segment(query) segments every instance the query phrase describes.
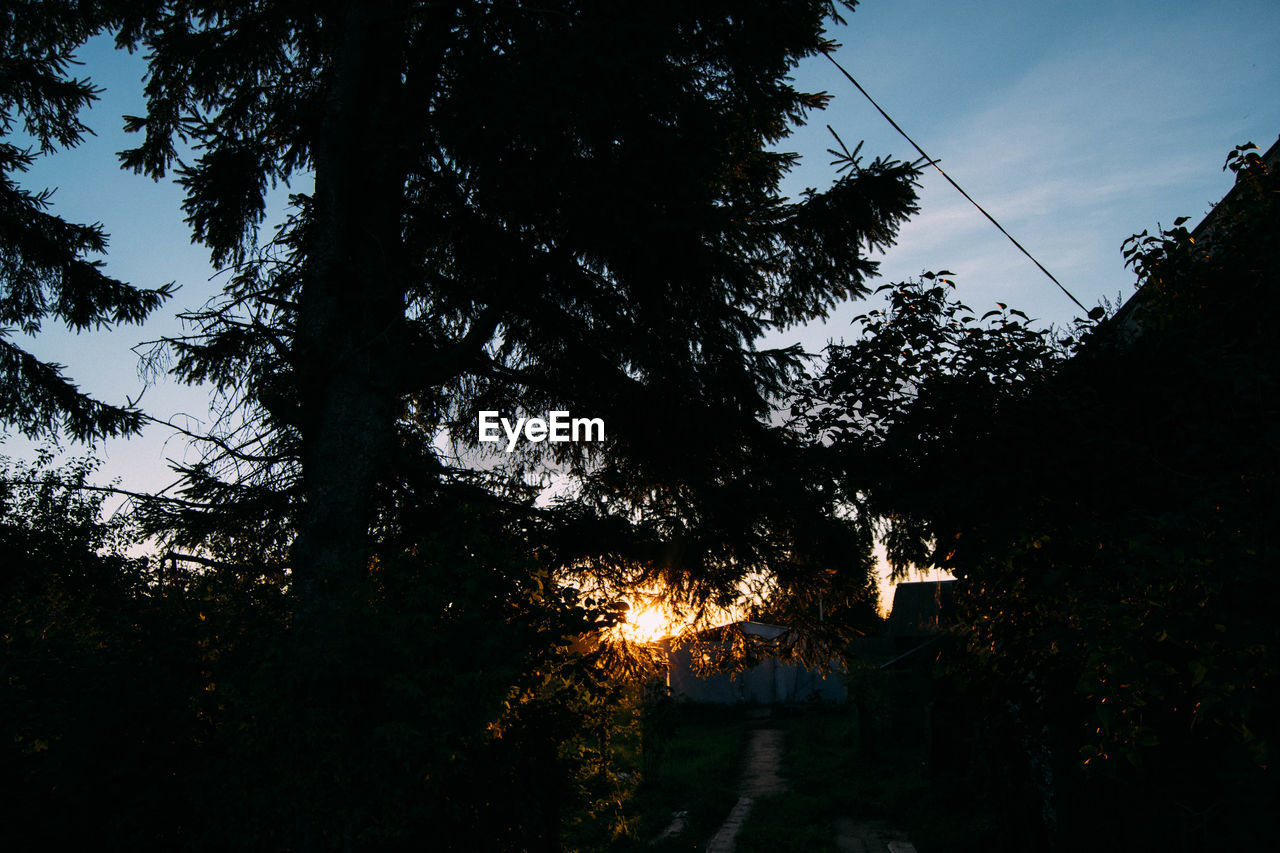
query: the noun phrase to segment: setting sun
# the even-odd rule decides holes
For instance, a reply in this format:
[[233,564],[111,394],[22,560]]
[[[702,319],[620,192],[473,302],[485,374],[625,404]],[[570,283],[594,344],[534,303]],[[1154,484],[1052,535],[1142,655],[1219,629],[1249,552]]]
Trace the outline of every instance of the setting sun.
[[681,634],[694,628],[699,629],[713,627],[746,618],[746,611],[740,606],[729,608],[706,608],[701,614],[701,618],[693,613],[681,613],[671,607],[659,592],[648,591],[641,593],[635,593],[625,614],[625,621],[611,629],[615,637],[634,643],[650,643]]
[[616,630],[620,636],[630,642],[639,642],[644,643],[653,642],[678,632],[679,627],[665,607],[654,603],[633,606],[626,614],[626,621],[618,625]]

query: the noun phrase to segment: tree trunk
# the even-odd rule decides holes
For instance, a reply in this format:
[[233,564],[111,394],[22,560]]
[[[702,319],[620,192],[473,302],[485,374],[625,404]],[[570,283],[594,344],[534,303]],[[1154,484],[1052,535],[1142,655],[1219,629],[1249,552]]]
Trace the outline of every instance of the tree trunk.
[[353,2],[334,14],[329,23],[337,43],[326,108],[314,149],[314,221],[298,317],[296,369],[301,391],[303,503],[292,567],[304,611],[324,624],[326,614],[365,573],[376,486],[389,468],[393,452],[398,400],[393,368],[404,321],[404,285],[400,246],[405,177],[395,130],[402,113],[398,102],[404,53],[404,13],[400,2]]
[[358,635],[377,490],[393,461],[399,399],[394,367],[405,318],[401,239],[405,178],[398,130],[405,31],[402,3],[357,1],[338,6],[325,20],[335,62],[327,77],[327,101],[315,133],[313,217],[297,321],[294,367],[299,387],[303,500],[291,562],[299,608],[293,630],[294,719],[302,720],[296,733],[298,751],[289,782],[297,818],[292,849],[311,853],[352,835],[350,817],[340,819],[356,779],[348,757],[367,736],[357,712],[365,693]]

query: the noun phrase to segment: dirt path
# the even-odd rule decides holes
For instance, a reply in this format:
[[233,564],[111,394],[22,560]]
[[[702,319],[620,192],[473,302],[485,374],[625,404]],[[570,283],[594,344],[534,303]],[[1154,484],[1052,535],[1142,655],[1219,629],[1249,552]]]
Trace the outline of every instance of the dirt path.
[[786,785],[779,773],[784,746],[784,731],[771,729],[757,729],[752,731],[743,772],[739,787],[739,798],[725,822],[706,846],[707,853],[731,853],[735,848],[736,840],[756,798],[785,791]]
[[[739,785],[739,799],[723,824],[706,846],[707,853],[733,853],[737,838],[757,798],[783,792],[788,786],[780,774],[785,732],[774,729],[756,729],[751,731],[743,770]],[[841,853],[917,853],[903,833],[877,821],[859,821],[843,818],[835,822],[836,846]]]

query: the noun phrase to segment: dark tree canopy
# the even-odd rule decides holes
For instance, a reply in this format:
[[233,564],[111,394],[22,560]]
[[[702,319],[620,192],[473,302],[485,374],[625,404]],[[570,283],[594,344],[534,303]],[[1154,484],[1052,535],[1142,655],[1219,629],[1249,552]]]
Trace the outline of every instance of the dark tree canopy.
[[[617,679],[608,647],[583,641],[618,621],[620,592],[651,586],[696,614],[733,601],[745,580],[768,578],[772,605],[806,616],[819,596],[828,619],[806,626],[831,648],[874,598],[866,534],[835,512],[839,493],[809,472],[816,453],[771,420],[802,353],[757,348],[764,333],[825,315],[839,301],[866,293],[870,250],[887,245],[915,206],[915,169],[893,161],[849,162],[832,188],[788,200],[779,187],[797,159],[776,147],[826,96],[797,91],[787,76],[800,59],[830,48],[823,31],[841,7],[821,2],[677,3],[169,2],[125,3],[111,23],[121,47],[142,51],[148,64],[145,115],[125,118],[139,145],[120,154],[124,168],[181,183],[192,236],[232,273],[221,300],[189,316],[191,335],[168,342],[178,377],[212,384],[227,406],[202,462],[186,467],[186,493],[147,504],[152,529],[205,551],[187,586],[226,585],[207,599],[221,632],[207,645],[214,699],[195,786],[226,775],[237,787],[212,791],[207,823],[173,830],[215,849],[408,849],[425,838],[479,839],[466,849],[555,849],[564,830],[606,814],[626,782],[611,775]],[[479,410],[517,417],[563,410],[606,422],[602,443],[528,444],[508,455],[477,442]],[[261,234],[269,191],[285,182],[295,191],[290,219],[270,237]],[[549,506],[535,501],[552,474],[564,475],[568,494]],[[262,588],[276,593],[260,606],[231,606]]]
[[[149,55],[148,114],[129,121],[144,139],[121,157],[126,166],[157,177],[176,166],[194,236],[239,270],[224,304],[197,317],[202,333],[176,344],[180,375],[215,381],[242,403],[245,427],[189,472],[193,497],[215,504],[282,511],[279,540],[297,531],[291,558],[304,590],[358,575],[370,551],[369,531],[395,529],[390,507],[411,500],[448,504],[474,492],[528,506],[523,474],[551,466],[578,477],[582,489],[572,510],[531,515],[528,528],[563,565],[643,565],[694,604],[727,592],[749,572],[800,552],[801,517],[830,501],[799,475],[798,444],[766,425],[771,406],[798,365],[798,352],[756,350],[763,332],[824,315],[837,301],[865,293],[869,248],[887,245],[914,205],[913,168],[889,161],[855,162],[828,191],[788,201],[778,187],[796,158],[772,147],[827,97],[797,91],[786,76],[800,58],[827,48],[822,28],[838,11],[830,4],[466,3],[449,6],[390,3],[157,4],[126,21],[119,40]],[[540,445],[477,465],[476,416],[484,408],[515,416],[562,410],[605,419],[604,445]],[[303,174],[314,176],[314,192],[296,197],[296,216],[264,250],[255,245],[268,186]],[[432,443],[443,428],[466,458],[460,466]],[[176,158],[183,141],[198,153],[191,163]],[[232,483],[217,476],[237,465]]]
[[1273,536],[1280,472],[1274,328],[1277,316],[1277,171],[1250,144],[1234,151],[1226,164],[1237,176],[1234,190],[1194,234],[1183,225],[1131,238],[1124,246],[1141,288],[1115,317],[1068,331],[1035,329],[1023,314],[1002,305],[981,319],[957,300],[941,276],[893,287],[889,310],[870,314],[866,339],[831,351],[827,369],[799,403],[843,462],[843,487],[868,517],[881,520],[896,564],[943,567],[958,576],[959,642],[949,661],[997,734],[980,749],[1015,756],[983,796],[1028,807],[1009,821],[1027,831],[1023,846],[1087,847],[1101,830],[1126,845],[1263,846],[1270,829],[1257,819],[1275,797],[1277,630],[1269,603],[1276,598],[1279,558]]
[[34,335],[49,320],[61,321],[71,330],[82,331],[118,323],[138,323],[167,297],[168,286],[148,291],[121,282],[103,273],[101,261],[93,258],[104,251],[108,242],[101,226],[70,223],[51,212],[52,190],[32,191],[22,187],[17,177],[39,158],[78,144],[89,130],[80,120],[80,112],[97,97],[93,83],[70,74],[74,51],[105,23],[91,4],[25,3],[10,4],[0,16],[0,423],[13,425],[30,437],[48,437],[61,430],[79,440],[137,432],[143,420],[136,409],[105,404],[81,393],[56,364],[42,362],[8,339],[14,330]]

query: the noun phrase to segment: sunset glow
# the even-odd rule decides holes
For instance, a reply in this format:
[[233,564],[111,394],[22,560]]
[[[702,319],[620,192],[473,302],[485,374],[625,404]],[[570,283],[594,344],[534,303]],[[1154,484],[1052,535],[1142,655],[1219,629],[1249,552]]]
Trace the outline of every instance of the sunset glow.
[[650,643],[679,632],[681,625],[666,608],[656,602],[633,606],[626,614],[626,621],[615,628],[620,637],[630,642]]
[[651,591],[634,593],[630,600],[630,608],[625,614],[625,621],[611,629],[615,637],[632,643],[650,643],[694,630],[703,630],[747,618],[747,608],[741,604],[728,608],[708,608],[703,610],[700,617],[688,612],[679,612],[668,605],[662,594]]

